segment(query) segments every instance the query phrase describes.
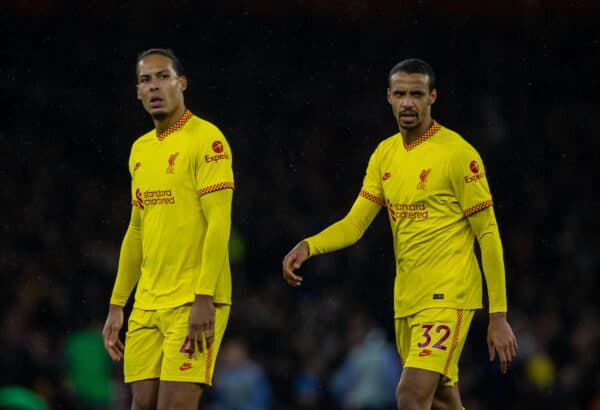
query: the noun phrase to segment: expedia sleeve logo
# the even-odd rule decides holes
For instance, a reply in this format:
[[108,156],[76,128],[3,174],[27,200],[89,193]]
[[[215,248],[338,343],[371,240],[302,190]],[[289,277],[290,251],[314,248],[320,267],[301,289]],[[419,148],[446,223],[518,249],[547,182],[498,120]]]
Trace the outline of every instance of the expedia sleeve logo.
[[480,166],[476,160],[472,160],[469,165],[469,168],[473,174],[474,175],[468,175],[464,176],[464,182],[467,183],[476,182],[481,179],[486,177],[485,176],[485,172],[481,171],[480,173]]
[[224,146],[222,142],[218,140],[215,140],[212,144],[212,148],[213,152],[217,155],[206,155],[204,156],[205,162],[209,163],[213,162],[216,163],[220,160],[226,159],[230,159],[230,157],[227,153],[223,152],[224,150]]

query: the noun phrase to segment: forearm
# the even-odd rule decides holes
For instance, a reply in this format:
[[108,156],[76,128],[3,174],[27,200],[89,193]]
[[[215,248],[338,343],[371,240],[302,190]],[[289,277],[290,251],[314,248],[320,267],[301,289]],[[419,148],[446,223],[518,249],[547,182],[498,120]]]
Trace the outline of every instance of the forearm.
[[507,312],[507,306],[505,271],[502,246],[500,236],[493,209],[491,207],[474,214],[468,218],[478,240],[481,253],[481,259],[484,276],[486,281],[490,313]]
[[139,226],[134,223],[133,216],[123,240],[121,248],[118,267],[117,274],[110,301],[110,305],[124,306],[126,303],[141,274],[142,254],[142,249],[141,230]]
[[355,243],[360,239],[379,211],[382,206],[361,197],[358,197],[348,214],[342,219],[315,235],[305,239],[309,246],[310,256],[332,252],[349,246]]
[[505,272],[502,247],[498,231],[496,229],[496,233],[485,234],[480,241],[481,256],[484,274],[486,281],[488,294],[489,308],[489,313],[502,312],[507,312],[506,284],[505,279]]
[[230,189],[224,189],[206,195],[201,198],[203,210],[205,216],[207,220],[207,230],[202,251],[202,261],[199,273],[195,284],[194,293],[197,295],[206,295],[213,296],[221,274],[228,266],[229,260],[228,249],[231,227],[231,208],[233,191]]

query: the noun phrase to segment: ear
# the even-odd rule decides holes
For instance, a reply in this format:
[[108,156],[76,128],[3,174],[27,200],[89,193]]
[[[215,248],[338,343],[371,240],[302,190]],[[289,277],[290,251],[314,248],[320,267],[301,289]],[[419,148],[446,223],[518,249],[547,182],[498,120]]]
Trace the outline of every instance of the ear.
[[387,88],[387,100],[390,105],[392,103],[391,98],[391,92],[390,88]]
[[430,94],[430,105],[431,105],[436,101],[437,97],[437,90],[435,89],[433,89]]
[[179,87],[180,87],[180,91],[183,92],[187,89],[188,83],[187,77],[184,75],[182,75],[178,77]]

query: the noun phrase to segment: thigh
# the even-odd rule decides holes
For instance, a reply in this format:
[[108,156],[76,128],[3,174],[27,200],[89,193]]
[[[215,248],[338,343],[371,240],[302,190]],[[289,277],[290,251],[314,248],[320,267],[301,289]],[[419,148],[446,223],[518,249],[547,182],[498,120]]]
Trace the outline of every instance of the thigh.
[[124,355],[124,372],[125,382],[128,383],[151,379],[159,379],[161,370],[163,337],[158,327],[156,312],[137,309],[133,309],[128,320],[128,330],[126,335]]
[[474,311],[467,311],[452,309],[427,309],[409,318],[407,323],[410,330],[410,344],[404,366],[432,371],[442,375],[442,385],[451,386],[458,381],[458,363],[474,313]]
[[432,410],[459,410],[463,409],[458,387],[458,382],[452,386],[445,386],[439,385],[435,393],[433,403],[431,407]]
[[167,410],[171,409],[184,410],[197,410],[200,398],[203,390],[202,385],[195,383],[160,381],[157,410]]
[[164,351],[160,377],[161,381],[199,383],[211,386],[216,358],[224,335],[229,316],[230,305],[215,305],[215,340],[210,348],[200,352],[187,337],[189,316],[191,304],[174,309],[170,310],[169,316],[163,319],[169,322],[165,332]]
[[398,408],[420,408],[427,409],[431,408],[435,394],[440,382],[441,377],[439,373],[432,371],[416,368],[404,368],[396,392]]
[[132,410],[152,410],[156,409],[158,397],[159,383],[159,379],[153,379],[149,380],[144,380],[131,383],[132,403]]
[[411,341],[411,334],[409,324],[409,318],[405,317],[395,319],[395,334],[397,350],[399,354],[403,367],[410,351]]

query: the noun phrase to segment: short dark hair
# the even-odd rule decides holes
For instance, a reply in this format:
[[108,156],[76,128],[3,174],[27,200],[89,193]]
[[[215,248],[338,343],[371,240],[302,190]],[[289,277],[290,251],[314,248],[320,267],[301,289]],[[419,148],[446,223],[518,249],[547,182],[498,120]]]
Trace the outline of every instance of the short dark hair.
[[388,78],[388,84],[391,80],[391,77],[395,74],[399,72],[404,72],[410,74],[418,73],[427,75],[429,80],[429,91],[435,89],[435,74],[433,69],[430,64],[429,64],[423,60],[416,58],[410,58],[402,61],[395,65],[390,71]]
[[178,57],[174,53],[172,49],[158,48],[152,48],[146,50],[142,52],[137,56],[136,64],[136,68],[141,60],[150,55],[158,54],[164,56],[172,60],[172,66],[174,70],[178,76],[183,75],[184,73],[183,67]]

